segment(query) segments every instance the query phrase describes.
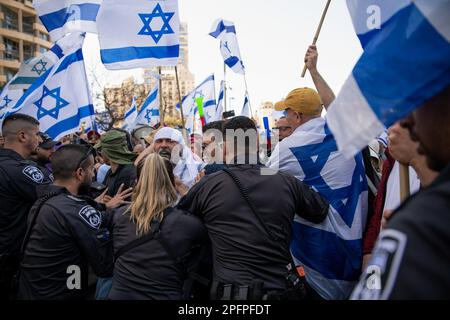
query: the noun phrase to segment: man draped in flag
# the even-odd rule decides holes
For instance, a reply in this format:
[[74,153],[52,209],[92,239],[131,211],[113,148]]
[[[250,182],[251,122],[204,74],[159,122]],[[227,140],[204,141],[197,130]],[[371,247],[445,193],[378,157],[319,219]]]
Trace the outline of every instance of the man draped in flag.
[[154,89],[150,92],[143,104],[137,115],[134,126],[139,124],[144,125],[148,125],[153,127],[157,125],[160,121],[159,99],[158,98],[158,85],[156,85]]
[[294,89],[284,100],[274,105],[277,111],[285,110],[287,121],[294,131],[292,135],[282,140],[275,148],[267,165],[271,168],[285,172],[294,176],[317,191],[329,202],[330,206],[327,218],[318,226],[300,218],[295,218],[294,223],[291,250],[295,263],[304,269],[307,282],[323,299],[347,299],[361,272],[362,252],[362,237],[367,217],[368,188],[361,153],[349,160],[338,151],[335,139],[321,114],[323,105],[327,108],[334,99],[334,94],[317,70],[317,52],[315,46],[310,46],[306,56],[306,64],[319,92],[309,88]]
[[212,30],[209,35],[220,40],[220,50],[224,60],[224,63],[236,73],[241,74],[245,74],[245,69],[242,61],[239,47],[236,34],[236,30],[233,22],[227,21],[222,19],[218,19],[213,25]]
[[[206,79],[189,94],[182,99],[183,110],[185,110],[186,116],[186,129],[193,134],[194,128],[195,115],[199,112],[199,115],[204,117],[205,124],[214,121],[216,117],[215,83],[214,73]],[[200,114],[201,111],[204,114]]]
[[55,42],[67,34],[72,33],[84,32],[97,33],[96,20],[97,16],[102,0],[33,0],[33,5],[41,21],[48,31],[53,42]]
[[104,0],[97,19],[101,59],[106,68],[110,70],[138,68],[140,67],[147,68],[151,66],[174,66],[178,63],[179,51],[179,23],[178,0],[155,1],[141,0]]
[[126,130],[130,131],[134,129],[135,123],[137,117],[138,111],[137,113],[136,99],[137,98],[133,97],[130,108],[127,111],[124,116],[124,124],[122,128]]
[[[364,49],[363,53],[343,87],[339,95],[330,107],[327,119],[329,126],[336,138],[340,150],[350,157],[365,146],[386,128],[405,116],[447,86],[450,82],[450,34],[448,23],[443,21],[450,21],[450,2],[446,0],[431,1],[415,0],[390,1],[386,0],[370,1],[349,0],[347,4],[358,36]],[[379,12],[380,16],[368,16],[367,10]]]
[[78,131],[83,122],[91,124],[94,114],[94,109],[86,75],[82,47],[84,37],[80,37],[77,45],[61,59],[47,72],[36,81],[32,85],[17,103],[14,109],[38,119],[41,131],[46,133],[55,141],[68,134]]

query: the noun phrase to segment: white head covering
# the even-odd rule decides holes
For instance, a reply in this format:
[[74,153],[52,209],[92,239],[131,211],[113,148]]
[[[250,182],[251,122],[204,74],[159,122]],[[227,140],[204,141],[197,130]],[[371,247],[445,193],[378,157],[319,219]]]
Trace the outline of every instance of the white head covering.
[[190,188],[194,183],[196,178],[203,166],[203,161],[196,161],[194,156],[190,148],[186,146],[185,142],[181,134],[178,130],[169,127],[165,127],[157,131],[154,140],[155,141],[162,139],[169,139],[176,142],[182,146],[182,155],[180,160],[177,164],[174,169],[174,175],[182,181],[186,186]]

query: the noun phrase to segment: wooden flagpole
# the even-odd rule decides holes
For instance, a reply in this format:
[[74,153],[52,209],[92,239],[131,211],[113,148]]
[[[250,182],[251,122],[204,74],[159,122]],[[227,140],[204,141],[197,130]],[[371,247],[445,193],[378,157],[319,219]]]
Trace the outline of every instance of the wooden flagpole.
[[164,116],[165,116],[164,112],[162,90],[162,67],[158,67],[159,79],[159,88],[158,88],[160,107],[159,105],[160,111],[160,127],[164,127]]
[[409,167],[408,165],[400,164],[400,196],[401,202],[404,202],[410,195],[410,191],[409,172]]
[[[318,27],[315,34],[312,45],[316,45],[321,29],[329,7],[331,2],[331,0],[328,0],[324,10]],[[307,68],[306,64],[305,63],[301,76],[302,78],[305,76]]]
[[176,78],[179,103],[180,107],[180,111],[182,120],[182,131],[185,141],[189,141],[187,139],[187,134],[185,124],[185,120],[182,103],[182,98],[180,85],[178,72],[178,68],[179,67],[175,66],[175,70]]

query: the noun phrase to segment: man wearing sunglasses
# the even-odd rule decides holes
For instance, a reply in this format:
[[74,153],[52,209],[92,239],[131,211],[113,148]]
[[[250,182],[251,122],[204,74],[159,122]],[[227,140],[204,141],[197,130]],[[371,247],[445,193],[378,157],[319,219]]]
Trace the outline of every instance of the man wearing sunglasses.
[[[18,299],[85,299],[88,293],[88,264],[99,278],[111,276],[113,267],[112,244],[108,215],[100,211],[101,207],[94,201],[81,196],[90,186],[94,173],[93,148],[80,145],[67,145],[60,148],[52,155],[51,162],[55,179],[53,185],[38,188],[39,199],[30,210],[27,232],[23,246],[23,256],[20,266],[20,270],[18,294]],[[124,203],[124,199],[129,196],[130,190],[118,194],[108,202],[107,207],[114,208]]]
[[276,127],[272,129],[277,130],[278,130],[279,141],[281,141],[286,138],[290,136],[292,134],[293,130],[292,126],[289,123],[286,117],[284,116],[283,115],[276,123]]

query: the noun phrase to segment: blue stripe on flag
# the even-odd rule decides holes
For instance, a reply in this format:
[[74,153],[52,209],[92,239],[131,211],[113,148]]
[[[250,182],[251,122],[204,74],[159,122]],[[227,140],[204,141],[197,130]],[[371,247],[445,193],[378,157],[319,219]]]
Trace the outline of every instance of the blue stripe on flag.
[[205,102],[203,106],[203,108],[210,107],[208,106],[216,105],[216,104],[215,100],[211,100],[206,102]]
[[224,61],[226,65],[227,65],[231,68],[232,68],[240,61],[238,57],[234,56],[233,56],[229,58],[228,58]]
[[19,84],[30,84],[34,83],[34,81],[39,77],[17,77],[17,78],[13,80],[10,84],[10,85]]
[[317,271],[327,278],[332,279],[350,281],[358,280],[360,274],[362,251],[362,240],[344,240],[340,238],[334,233],[307,226],[294,220],[291,247],[292,254],[299,260],[307,266]]
[[91,21],[95,22],[100,6],[99,4],[86,3],[84,4],[73,4],[66,8],[61,9],[57,11],[41,16],[39,17],[49,32],[59,28],[63,27],[66,22],[70,20],[75,21]]
[[26,91],[19,100],[18,100],[13,109],[16,109],[18,106],[22,105],[26,98],[30,95],[44,83],[48,77],[50,73],[53,68],[53,66],[45,72],[44,75],[41,76],[35,81],[33,83]]
[[[450,84],[449,69],[434,67],[449,65],[448,60],[450,56],[450,45],[434,28],[415,5],[411,4],[395,14],[383,28],[383,32],[372,38],[361,58],[353,70],[353,75],[363,95],[379,119],[388,127],[437,94]],[[374,81],[373,74],[383,71],[383,79],[394,79],[395,84],[388,81]],[[417,61],[422,61],[421,68],[413,68]],[[397,52],[397,48],[402,48],[402,53]],[[414,32],[409,32],[408,25]],[[407,26],[401,28],[397,26]],[[395,68],[390,67],[395,64]],[[402,77],[397,76],[402,73]]]
[[169,58],[174,58],[179,56],[179,45],[175,45],[171,46],[147,47],[129,47],[110,49],[104,49],[100,50],[102,61],[103,63],[108,64],[138,59],[154,58],[158,59]]
[[89,117],[95,114],[93,104],[78,108],[78,114],[71,117],[58,122],[58,123],[46,130],[46,133],[50,135],[54,139],[60,134],[74,128],[78,128],[80,124],[80,120],[84,118]]
[[58,45],[55,45],[50,49],[60,60],[64,55],[62,48]]
[[67,69],[70,65],[79,61],[82,61],[83,59],[82,49],[81,48],[64,58],[64,59],[55,73],[55,75]]
[[225,26],[224,22],[222,20],[218,25],[215,31],[214,31],[208,34],[215,38],[217,38],[225,29],[227,33],[232,33],[236,34],[235,26],[234,25],[230,26]]
[[155,90],[151,95],[147,97],[147,98],[144,102],[139,112],[139,115],[154,101],[156,100],[158,92],[158,90]]

